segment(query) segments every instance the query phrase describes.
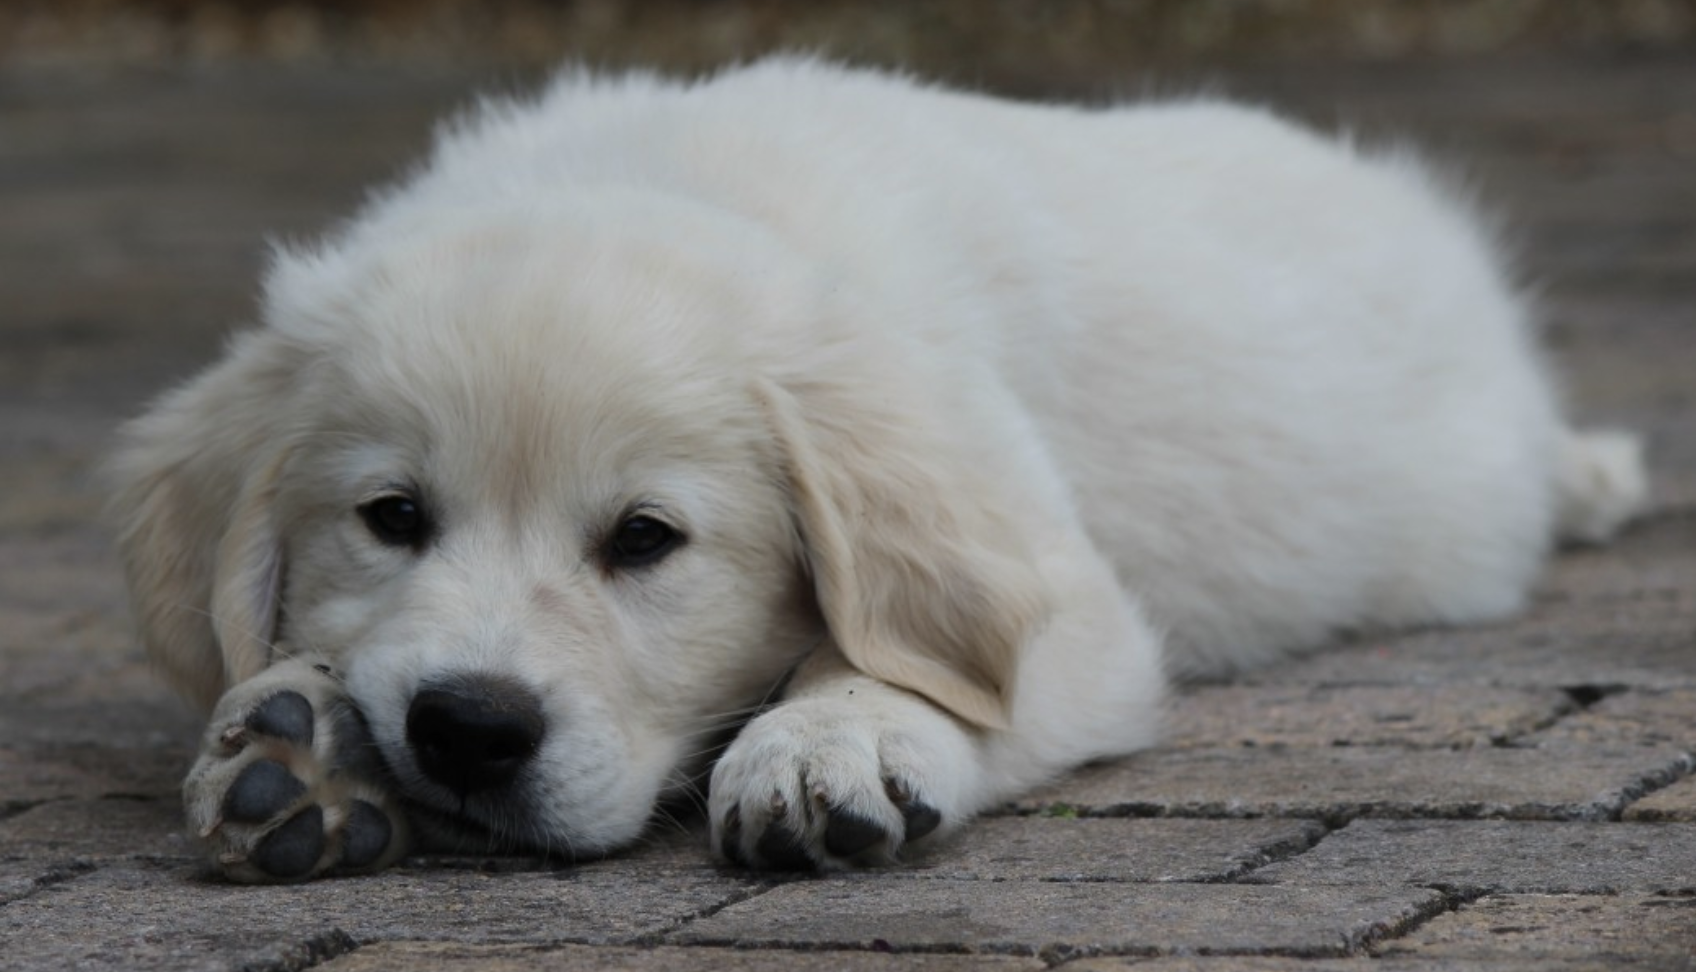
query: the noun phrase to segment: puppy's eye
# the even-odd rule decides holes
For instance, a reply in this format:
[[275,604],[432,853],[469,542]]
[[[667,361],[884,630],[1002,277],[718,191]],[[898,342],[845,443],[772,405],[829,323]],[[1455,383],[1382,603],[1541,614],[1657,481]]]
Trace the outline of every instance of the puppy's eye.
[[385,545],[417,547],[422,543],[429,526],[421,506],[411,496],[392,494],[376,498],[359,507],[358,511],[373,536]]
[[682,543],[684,537],[673,528],[660,520],[642,514],[637,514],[625,518],[606,544],[604,555],[609,566],[624,568],[644,566],[658,561]]

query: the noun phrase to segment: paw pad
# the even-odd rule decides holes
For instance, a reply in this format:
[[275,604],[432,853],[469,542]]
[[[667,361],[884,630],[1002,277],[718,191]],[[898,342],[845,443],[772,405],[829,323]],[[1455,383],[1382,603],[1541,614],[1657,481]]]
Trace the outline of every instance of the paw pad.
[[314,735],[314,713],[311,705],[306,698],[299,693],[291,690],[284,690],[273,695],[253,711],[244,722],[245,726],[253,732],[291,742],[301,746],[311,746]]
[[807,852],[806,843],[798,833],[781,820],[773,820],[762,834],[756,846],[756,850],[761,860],[768,869],[784,871],[810,871],[816,867],[816,863]]
[[296,803],[307,791],[306,784],[297,778],[281,763],[268,759],[254,762],[241,771],[227,792],[222,807],[222,818],[227,821],[247,823],[259,823],[275,817]]
[[734,865],[746,867],[748,863],[741,850],[742,826],[740,808],[733,805],[728,809],[721,824],[720,843],[719,849],[723,857]]
[[285,879],[300,878],[310,873],[323,855],[325,846],[322,808],[314,804],[301,811],[265,836],[248,859],[251,863],[269,876]]
[[846,858],[856,856],[886,839],[887,835],[883,827],[874,821],[857,815],[840,806],[832,806],[830,810],[828,823],[825,832],[825,848],[833,855]]
[[363,800],[354,800],[344,830],[341,865],[350,868],[364,868],[376,862],[390,844],[394,828],[387,815],[374,805]]
[[942,815],[936,808],[915,797],[910,790],[895,779],[885,779],[885,789],[887,797],[900,811],[904,822],[904,840],[909,842],[917,840],[935,831],[942,823]]

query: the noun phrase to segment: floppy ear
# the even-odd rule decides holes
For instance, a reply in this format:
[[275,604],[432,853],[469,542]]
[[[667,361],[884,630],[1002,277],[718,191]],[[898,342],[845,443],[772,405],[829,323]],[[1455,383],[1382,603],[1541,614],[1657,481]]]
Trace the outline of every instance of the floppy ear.
[[1019,533],[962,469],[950,468],[948,443],[921,429],[922,419],[900,413],[898,402],[859,386],[799,382],[791,390],[763,380],[757,385],[781,445],[806,558],[825,620],[843,655],[860,671],[923,696],[964,721],[985,728],[1007,727],[1021,649],[1049,613],[1049,598]]
[[234,340],[226,359],[173,393],[122,431],[122,443],[108,470],[114,486],[109,512],[116,523],[132,601],[148,653],[178,691],[208,710],[229,686],[255,675],[267,665],[276,625],[283,561],[272,506],[287,450],[276,417],[296,375],[295,358],[274,334],[256,331]]

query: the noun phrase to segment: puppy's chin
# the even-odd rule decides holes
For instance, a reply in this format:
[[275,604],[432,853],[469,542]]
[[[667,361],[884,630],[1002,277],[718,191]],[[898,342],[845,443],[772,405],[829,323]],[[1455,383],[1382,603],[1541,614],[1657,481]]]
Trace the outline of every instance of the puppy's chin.
[[398,780],[405,809],[423,851],[443,854],[543,856],[567,862],[595,860],[637,841],[659,801],[654,794],[646,801],[627,793],[632,813],[608,812],[603,808],[575,806],[574,801],[550,798],[546,786],[530,780],[497,793],[480,793],[462,797],[426,781],[410,780]]
[[430,853],[477,855],[524,853],[527,849],[511,834],[504,833],[470,818],[446,812],[413,800],[405,801],[406,812],[414,828],[420,849]]
[[498,825],[466,815],[450,812],[413,800],[407,800],[405,807],[421,851],[432,854],[483,856],[534,856],[575,863],[602,858],[622,845],[556,833],[547,823],[529,812],[516,807],[504,813]]
[[474,819],[447,812],[410,800],[405,807],[418,841],[418,847],[426,853],[477,856],[535,855],[542,856],[555,856],[553,848],[545,849],[540,843],[520,839],[521,830],[513,828],[494,828]]

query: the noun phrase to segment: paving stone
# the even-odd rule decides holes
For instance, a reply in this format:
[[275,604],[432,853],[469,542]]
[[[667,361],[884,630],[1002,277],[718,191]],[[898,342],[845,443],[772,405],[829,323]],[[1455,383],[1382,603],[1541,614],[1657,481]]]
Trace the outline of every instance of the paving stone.
[[1306,850],[1324,831],[1316,822],[1295,820],[1239,820],[1025,817],[982,818],[967,825],[958,835],[907,868],[891,871],[891,875],[971,880],[1130,881],[1219,881],[1234,877],[1272,860]]
[[1427,686],[1267,686],[1223,685],[1194,688],[1172,702],[1164,745],[1169,748],[1370,745],[1453,748],[1489,744],[1518,737],[1546,725],[1577,707],[1568,695],[1556,689],[1523,689],[1476,685],[1446,686],[1439,691]]
[[7,969],[23,972],[74,967],[93,969],[222,969],[271,963],[302,948],[339,953],[355,942],[389,939],[503,943],[617,942],[664,930],[690,917],[747,895],[756,885],[749,880],[711,876],[680,878],[662,884],[571,872],[504,874],[399,870],[372,877],[319,881],[306,886],[234,887],[201,879],[197,866],[114,865],[66,882],[52,884],[0,908],[0,941],[7,941]]
[[38,888],[42,875],[40,867],[34,863],[20,860],[7,860],[0,857],[0,905],[32,893]]
[[1696,687],[1690,659],[1696,648],[1696,623],[1655,610],[1639,616],[1623,610],[1613,614],[1551,616],[1551,611],[1536,611],[1512,624],[1415,633],[1321,650],[1303,659],[1247,673],[1243,684],[1400,685],[1442,687],[1459,684],[1560,688],[1619,686],[1661,690],[1678,687]]
[[860,880],[821,880],[788,884],[705,917],[668,936],[672,942],[822,948],[963,949],[1054,956],[1105,951],[1154,953],[1201,949],[1218,952],[1284,951],[1318,955],[1347,953],[1441,909],[1441,895],[1419,889],[1287,888],[1213,884],[1143,884],[955,881],[923,881],[923,895],[892,893],[886,883]]
[[119,749],[89,746],[42,747],[15,749],[0,746],[0,810],[18,810],[43,801],[66,799],[94,799],[111,796],[175,799],[191,759],[190,750]]
[[1674,747],[1696,752],[1696,688],[1664,691],[1637,689],[1605,697],[1583,711],[1566,717],[1526,740],[1528,744],[1552,743],[1556,745]]
[[37,693],[70,688],[74,682],[85,688],[99,686],[114,670],[127,667],[145,673],[114,556],[105,540],[79,532],[55,531],[39,536],[0,532],[0,700],[40,701]]
[[398,968],[420,972],[608,972],[689,969],[704,972],[780,972],[818,970],[849,972],[880,972],[884,970],[910,970],[914,972],[968,972],[979,968],[996,972],[1038,972],[1048,967],[1037,958],[1007,956],[914,954],[897,955],[874,952],[758,950],[669,947],[630,948],[575,946],[469,946],[449,943],[387,942],[364,946],[318,967],[323,972],[389,972]]
[[1687,776],[1663,788],[1656,790],[1627,806],[1622,816],[1625,821],[1664,821],[1696,822],[1696,776]]
[[1679,749],[1634,747],[1550,748],[1480,748],[1457,750],[1409,750],[1386,747],[1289,748],[1153,751],[1086,769],[1011,803],[1024,812],[1069,807],[1092,815],[1244,817],[1283,816],[1332,818],[1358,816],[1608,820],[1633,798],[1687,773],[1696,761]]
[[106,538],[86,529],[31,535],[0,532],[0,749],[57,746],[178,749],[196,742],[202,721],[163,684],[137,643],[115,557]]
[[[1534,593],[1539,606],[1572,611],[1604,619],[1646,621],[1658,617],[1674,622],[1689,622],[1696,613],[1696,563],[1688,554],[1696,545],[1696,518],[1683,511],[1653,517],[1646,522],[1629,526],[1621,536],[1605,545],[1560,551],[1552,559],[1542,582]],[[1658,489],[1660,468],[1654,455],[1649,456],[1651,485]],[[1686,385],[1691,407],[1696,409],[1696,392]]]
[[26,897],[54,884],[74,879],[92,871],[98,866],[93,862],[81,859],[64,859],[53,861],[34,860],[26,857],[13,858],[0,856],[0,905]]
[[1696,824],[1639,824],[1521,821],[1357,820],[1326,837],[1306,854],[1266,866],[1249,876],[1249,880],[1301,886],[1409,884],[1469,893],[1514,892],[1613,894],[1629,892],[1696,892]]
[[[22,717],[12,715],[13,706],[34,705],[60,706],[77,701],[82,693],[111,693],[120,679],[152,698],[161,690],[138,652],[132,651],[130,626],[103,611],[30,610],[0,606],[0,710],[15,726]],[[9,734],[0,737],[0,745],[19,739]],[[20,732],[30,733],[28,726],[19,726]]]
[[745,872],[730,867],[717,860],[711,852],[704,819],[691,819],[668,826],[654,826],[632,846],[615,852],[603,858],[566,863],[558,858],[532,855],[420,854],[408,858],[403,866],[423,870],[474,871],[491,874],[536,871],[560,872],[568,868],[579,877],[601,878],[616,875],[635,881],[666,882],[680,877],[693,878],[721,875],[746,876]]
[[[31,427],[27,438],[0,433],[0,458],[8,463],[9,486],[0,496],[0,534],[40,535],[52,531],[67,530],[90,524],[98,518],[99,496],[91,471],[94,460],[89,454],[93,440],[106,438],[104,426],[97,432],[82,423],[71,424],[61,419],[48,429]],[[9,417],[0,405],[0,423]],[[110,417],[102,415],[101,426],[110,425]]]
[[[5,579],[2,604],[9,608],[54,608],[85,611],[97,607],[110,608],[115,615],[125,616],[126,599],[112,544],[100,529],[88,523],[47,528],[32,514],[27,525],[13,526],[0,535],[7,558],[0,564],[0,577]],[[7,503],[16,502],[14,494],[8,491]]]
[[1093,958],[1067,963],[1062,967],[1068,972],[1614,972],[1623,968],[1667,972],[1668,967],[1660,963],[1625,961],[1619,959],[1553,958],[1542,956],[1534,958],[1493,958],[1482,960],[1465,958],[1361,957],[1337,959],[1313,959],[1272,956],[1183,956],[1150,958],[1127,957]]
[[1471,961],[1503,959],[1557,959],[1581,956],[1626,965],[1635,961],[1663,969],[1691,969],[1696,951],[1696,897],[1629,895],[1613,897],[1565,895],[1512,895],[1486,897],[1429,921],[1402,938],[1384,943],[1381,950],[1385,956],[1460,959]]
[[183,812],[180,799],[174,798],[140,799],[127,798],[58,800],[44,803],[0,820],[0,858],[27,858],[37,860],[141,858],[199,858],[199,848],[189,840],[183,826]]
[[[22,698],[0,692],[0,746],[22,749],[51,749],[71,746],[125,750],[150,749],[186,755],[197,745],[206,721],[165,690],[149,667],[141,663],[117,663],[98,672],[85,672],[59,680],[53,690],[35,689]],[[168,778],[160,782],[177,782]]]

